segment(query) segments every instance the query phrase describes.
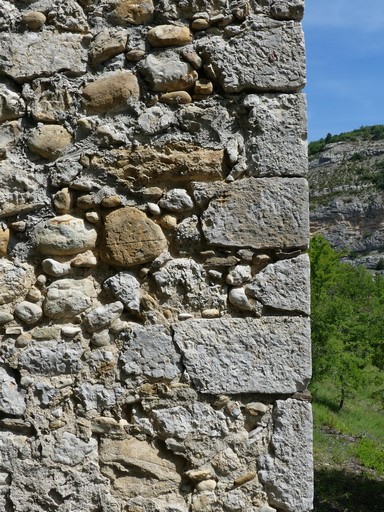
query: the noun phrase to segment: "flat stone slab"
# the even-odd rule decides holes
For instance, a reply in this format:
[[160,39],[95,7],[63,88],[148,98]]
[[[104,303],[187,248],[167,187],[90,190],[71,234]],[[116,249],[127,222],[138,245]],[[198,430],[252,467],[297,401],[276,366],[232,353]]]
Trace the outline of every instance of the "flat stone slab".
[[305,390],[311,375],[310,325],[308,318],[294,317],[265,317],[260,319],[246,318],[227,318],[206,320],[202,319],[187,321],[173,325],[175,342],[181,353],[183,363],[194,385],[200,392],[213,394],[262,393],[268,394],[281,393],[288,394]]
[[66,33],[60,34],[48,32],[37,33],[33,32],[25,32],[21,34],[0,33],[0,74],[6,74],[18,82],[24,82],[39,77],[45,77],[50,76],[57,72],[66,72],[72,76],[78,76],[86,73],[87,59],[87,51],[82,45],[83,35]]
[[220,36],[208,37],[203,39],[197,43],[197,49],[205,64],[211,65],[220,84],[226,93],[237,93],[244,90],[266,92],[298,92],[305,84],[305,51],[303,34],[300,23],[292,21],[279,21],[256,15],[241,25],[232,37],[224,39]]
[[202,217],[202,226],[203,232],[209,244],[215,246],[259,249],[280,248],[307,247],[309,241],[308,236],[309,231],[308,210],[308,192],[306,179],[300,178],[251,178],[237,181],[231,184],[208,188],[203,185],[195,184],[195,196],[204,195],[209,205]]
[[285,401],[277,401],[273,413],[274,430],[272,434],[271,443],[273,450],[273,456],[267,455],[259,458],[258,463],[260,468],[259,475],[260,479],[265,485],[269,503],[280,510],[291,512],[307,512],[312,510],[313,498],[313,480],[312,439],[312,412],[310,403],[289,399]]

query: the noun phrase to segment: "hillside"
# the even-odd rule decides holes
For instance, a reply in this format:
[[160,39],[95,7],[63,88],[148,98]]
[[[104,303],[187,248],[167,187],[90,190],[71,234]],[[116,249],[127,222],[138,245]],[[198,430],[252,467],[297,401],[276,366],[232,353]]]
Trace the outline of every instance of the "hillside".
[[354,131],[333,136],[329,134],[326,138],[309,144],[309,168],[311,233],[321,233],[331,244],[333,248],[348,250],[349,258],[356,258],[356,262],[364,264],[368,268],[382,270],[384,261],[384,124],[370,127],[364,127]]

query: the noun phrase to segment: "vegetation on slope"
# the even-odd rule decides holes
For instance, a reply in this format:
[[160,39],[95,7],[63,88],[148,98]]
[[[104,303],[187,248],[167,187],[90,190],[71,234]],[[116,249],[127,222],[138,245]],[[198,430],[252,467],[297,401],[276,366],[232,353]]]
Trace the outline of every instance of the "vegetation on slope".
[[382,512],[384,500],[384,326],[383,318],[384,296],[384,278],[379,275],[373,275],[363,267],[354,267],[340,262],[340,253],[335,252],[324,238],[317,236],[312,239],[310,248],[312,297],[312,331],[314,375],[311,389],[314,399],[315,506],[315,512]]
[[308,153],[309,157],[310,157],[319,153],[324,149],[327,144],[332,143],[339,142],[363,140],[365,141],[382,140],[384,139],[384,125],[374,125],[372,126],[362,126],[361,128],[354,130],[350,132],[345,132],[335,135],[331,135],[329,132],[326,137],[321,139],[317,141],[310,142],[308,146]]

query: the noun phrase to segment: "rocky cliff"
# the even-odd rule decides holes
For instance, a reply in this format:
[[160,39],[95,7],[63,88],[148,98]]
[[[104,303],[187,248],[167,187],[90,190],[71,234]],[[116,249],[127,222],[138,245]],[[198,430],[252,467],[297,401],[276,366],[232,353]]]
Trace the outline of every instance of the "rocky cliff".
[[309,178],[310,192],[310,212],[311,232],[323,234],[333,247],[348,252],[348,258],[374,269],[381,267],[384,256],[384,141],[379,127],[370,127],[334,137],[346,140],[323,142],[321,150],[316,150],[317,143],[310,144]]

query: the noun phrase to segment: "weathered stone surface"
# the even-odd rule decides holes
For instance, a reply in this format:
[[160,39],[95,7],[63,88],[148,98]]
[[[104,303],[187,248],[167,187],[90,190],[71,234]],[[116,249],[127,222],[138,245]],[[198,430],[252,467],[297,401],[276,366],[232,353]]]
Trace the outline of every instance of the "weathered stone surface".
[[97,233],[93,226],[86,224],[81,218],[77,218],[67,214],[54,217],[38,225],[35,230],[34,234],[36,247],[39,253],[49,255],[71,255],[80,253],[84,251],[95,247],[97,237]]
[[72,140],[72,136],[63,126],[55,125],[42,125],[32,131],[28,144],[29,149],[35,153],[46,159],[54,159],[61,155],[69,146]]
[[14,313],[19,319],[27,324],[33,324],[37,322],[42,318],[43,312],[40,306],[34,303],[27,301],[23,301],[16,306]]
[[17,416],[22,416],[25,411],[25,400],[23,395],[18,390],[17,384],[15,378],[11,375],[2,367],[0,367],[0,409],[1,413],[8,415]]
[[202,320],[193,320],[173,325],[174,333],[174,340],[182,355],[184,364],[194,384],[199,391],[206,393],[292,393],[305,389],[310,377],[310,361],[309,322],[307,318],[293,317],[266,317],[259,319],[241,318]]
[[[299,178],[286,179],[282,178],[266,178],[254,179],[250,178],[219,188],[215,194],[214,187],[208,190],[207,197],[212,199],[202,217],[202,226],[203,232],[209,244],[214,246],[229,247],[249,247],[255,249],[293,247],[306,247],[308,243],[308,205],[307,184],[306,180]],[[195,184],[195,196],[204,191],[204,185]]]
[[169,306],[177,308],[181,311],[186,310],[199,311],[209,308],[225,309],[226,299],[226,290],[217,285],[211,285],[204,267],[190,258],[175,258],[168,262],[158,271],[154,273],[154,279],[161,293],[163,306]]
[[24,298],[32,284],[34,279],[34,268],[30,265],[26,263],[18,263],[12,262],[4,258],[0,258],[0,305],[13,302],[16,299]]
[[275,309],[300,312],[309,315],[310,311],[310,305],[308,300],[310,288],[310,266],[308,254],[304,254],[296,258],[279,261],[264,268],[260,273],[256,274],[250,283],[246,285],[246,293],[255,298],[264,305]]
[[306,512],[312,509],[313,496],[312,449],[312,420],[311,405],[306,402],[289,399],[285,401],[277,400],[273,415],[275,428],[271,440],[274,456],[266,455],[259,458],[260,469],[259,474],[261,480],[265,483],[270,504],[282,510],[289,512]]
[[106,263],[119,266],[128,267],[145,263],[153,260],[163,252],[167,247],[167,241],[160,227],[151,220],[142,212],[136,208],[126,207],[114,211],[105,216],[103,240],[101,246],[101,257]]
[[105,305],[92,310],[85,316],[84,321],[84,325],[88,332],[95,332],[110,326],[112,322],[118,318],[121,314],[123,310],[123,305],[121,301],[116,301],[116,302]]
[[123,52],[124,51],[127,39],[127,35],[125,31],[120,30],[120,31],[114,30],[116,31],[102,31],[97,34],[90,46],[89,54],[92,64],[96,65],[102,63],[111,58]]
[[41,33],[29,32],[17,34],[0,33],[0,73],[4,73],[20,83],[39,77],[49,76],[59,71],[65,71],[68,75],[75,76],[86,73],[87,53],[82,44],[82,36],[75,34],[60,34],[47,31]]
[[128,272],[120,272],[115,275],[107,279],[103,284],[104,288],[111,291],[115,298],[121,301],[128,311],[139,312],[140,310],[141,292],[140,283],[132,273]]
[[34,81],[32,85],[33,94],[31,98],[30,108],[34,119],[46,123],[56,123],[62,119],[63,113],[70,111],[74,104],[74,96],[72,92],[71,82],[67,79],[62,77],[53,77],[48,79],[39,79]]
[[82,350],[79,346],[73,347],[65,343],[54,341],[43,341],[25,349],[20,356],[20,364],[22,368],[33,374],[48,375],[55,375],[76,373],[80,370],[82,365],[80,361]]
[[88,114],[103,114],[109,112],[122,112],[127,108],[128,102],[139,98],[140,94],[140,88],[136,77],[131,71],[118,71],[104,75],[88,85],[83,89],[84,105]]
[[126,336],[123,351],[120,357],[124,374],[128,377],[143,377],[153,380],[165,380],[169,381],[181,375],[181,371],[180,356],[176,350],[170,335],[166,333],[164,327],[160,325],[156,325],[144,327],[140,325],[135,325],[132,329],[130,334]]
[[193,181],[213,181],[223,178],[225,169],[224,158],[224,151],[220,149],[210,149],[183,142],[178,143],[168,143],[161,147],[153,147],[139,146],[133,149],[122,149],[112,151],[112,163],[98,158],[93,159],[95,171],[100,167],[121,179],[125,179],[129,182],[144,185],[155,182],[160,184],[177,182],[182,183]]
[[192,35],[188,27],[184,26],[170,25],[158,25],[148,31],[147,35],[147,39],[150,44],[155,47],[181,46],[190,43],[192,40]]
[[248,169],[251,174],[255,176],[307,176],[307,154],[306,105],[305,96],[301,94],[257,95],[253,94],[246,97],[244,102],[246,107],[251,108],[248,115],[248,122],[252,125],[257,125],[259,129],[256,137],[252,137],[248,142],[249,151],[251,155],[252,162]]
[[140,64],[140,68],[144,76],[154,91],[163,92],[169,92],[189,89],[199,77],[197,73],[190,64],[180,59],[179,54],[172,50],[165,50],[160,52],[152,53]]
[[0,122],[16,119],[22,117],[25,113],[25,102],[12,86],[8,84],[0,83]]
[[274,0],[271,6],[271,12],[272,16],[278,19],[287,19],[285,20],[293,19],[298,21],[302,19],[304,12],[304,0]]
[[123,25],[130,24],[137,25],[149,23],[152,19],[154,11],[154,5],[152,0],[118,0],[114,11],[113,12],[113,19],[118,23]]
[[159,206],[164,209],[173,212],[181,212],[188,211],[192,209],[194,205],[192,200],[188,193],[183,189],[172,189],[166,192],[159,202]]
[[89,308],[92,304],[92,300],[96,295],[94,286],[91,279],[87,278],[78,280],[72,279],[62,279],[54,282],[48,286],[44,306],[44,312],[47,317],[54,319],[68,319],[73,317]]
[[233,36],[225,40],[218,36],[203,39],[197,43],[197,50],[201,55],[205,64],[210,64],[220,84],[227,93],[234,93],[249,90],[269,92],[298,92],[305,84],[305,59],[304,40],[300,24],[293,22],[283,22],[271,20],[262,16],[254,16],[246,21],[241,30]]

